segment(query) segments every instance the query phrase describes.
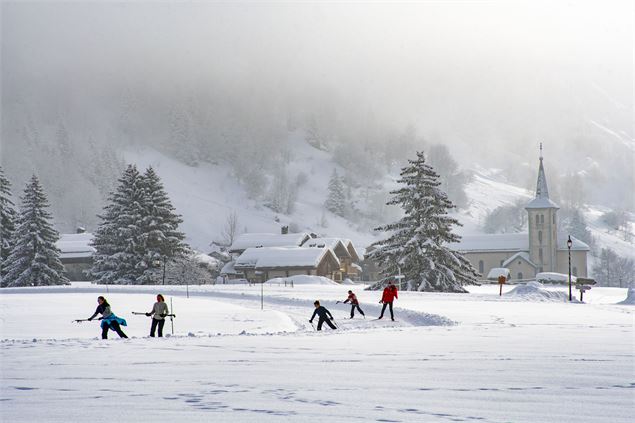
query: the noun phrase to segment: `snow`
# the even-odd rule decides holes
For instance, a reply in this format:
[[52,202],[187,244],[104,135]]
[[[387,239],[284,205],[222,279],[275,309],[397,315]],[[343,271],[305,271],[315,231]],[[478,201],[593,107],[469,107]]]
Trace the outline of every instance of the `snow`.
[[234,265],[236,269],[247,268],[254,268],[258,269],[267,268],[294,267],[299,267],[316,268],[324,256],[330,253],[335,261],[337,261],[336,256],[330,248],[277,247],[264,247],[262,248],[248,248],[238,257]]
[[269,233],[245,233],[238,236],[229,249],[230,252],[238,251],[242,251],[248,248],[259,247],[277,247],[300,246],[310,236],[306,233],[277,234]]
[[635,305],[635,288],[629,288],[628,290],[626,299],[617,304],[626,305]]
[[[381,293],[351,286],[300,284],[293,288],[264,284],[264,310],[260,310],[260,286],[189,286],[190,298],[185,297],[185,287],[127,286],[99,286],[84,284],[62,287],[4,289],[0,294],[1,374],[2,421],[17,423],[40,421],[52,422],[91,421],[103,410],[111,420],[143,421],[154,415],[169,421],[208,422],[382,421],[425,422],[469,421],[531,423],[539,421],[621,423],[633,421],[633,349],[632,342],[634,308],[615,304],[627,297],[625,288],[595,288],[584,297],[588,304],[536,300],[508,293],[513,289],[505,285],[503,297],[498,296],[498,285],[469,286],[470,294],[400,292],[395,309],[397,321],[371,320],[379,314]],[[132,339],[98,340],[98,322],[75,324],[69,321],[92,314],[97,294],[108,297],[114,312],[129,320],[125,330]],[[149,310],[158,291],[173,299],[175,336],[159,339],[146,338],[150,319],[129,312]],[[308,322],[317,298],[334,314],[340,330],[316,333]],[[350,306],[334,302],[345,299],[349,288],[357,294],[367,318],[348,319]],[[555,287],[549,291],[565,293],[564,287]],[[171,333],[169,320],[164,332]]]
[[504,276],[508,279],[509,279],[510,271],[508,268],[492,268],[489,272],[487,276],[487,279],[497,280],[499,276]]
[[88,257],[92,256],[96,249],[90,245],[93,237],[92,233],[81,233],[79,234],[60,234],[60,238],[56,243],[56,247],[61,250],[60,258],[73,258]]
[[516,286],[510,291],[506,293],[506,297],[515,297],[527,301],[547,301],[564,302],[568,301],[568,294],[560,290],[549,290],[541,283],[534,281],[532,281],[525,284]]

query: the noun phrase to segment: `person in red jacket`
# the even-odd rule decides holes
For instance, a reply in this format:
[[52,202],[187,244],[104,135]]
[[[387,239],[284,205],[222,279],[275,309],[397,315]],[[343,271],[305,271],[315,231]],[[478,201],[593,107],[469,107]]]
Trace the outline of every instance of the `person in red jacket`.
[[379,302],[384,304],[383,305],[380,317],[377,319],[382,319],[387,306],[389,306],[391,318],[394,322],[393,304],[393,300],[398,299],[398,291],[396,286],[390,280],[388,287],[384,288],[381,301]]
[[356,295],[350,290],[349,289],[347,298],[343,303],[345,304],[350,302],[351,306],[352,306],[350,315],[350,319],[353,319],[355,310],[357,307],[357,309],[361,315],[365,317],[365,315],[361,308],[359,306],[359,302],[357,299]]

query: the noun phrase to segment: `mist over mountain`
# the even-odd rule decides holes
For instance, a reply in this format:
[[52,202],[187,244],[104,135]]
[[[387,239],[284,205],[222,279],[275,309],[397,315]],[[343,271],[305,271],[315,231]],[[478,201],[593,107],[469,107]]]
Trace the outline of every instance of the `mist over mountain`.
[[80,224],[93,228],[106,196],[123,168],[125,151],[152,148],[189,166],[226,165],[251,198],[267,205],[275,186],[291,187],[298,181],[285,172],[292,160],[287,141],[300,132],[316,150],[326,151],[343,170],[353,194],[373,188],[417,151],[443,143],[462,169],[497,168],[508,181],[527,188],[534,183],[539,142],[545,145],[545,159],[555,196],[566,196],[565,187],[580,186],[582,200],[620,209],[633,210],[633,162],[635,147],[633,120],[633,51],[635,6],[630,2],[494,2],[483,3],[355,4],[212,4],[181,2],[1,3],[2,91],[1,163],[18,193],[34,171],[49,193],[60,229],[69,230]]

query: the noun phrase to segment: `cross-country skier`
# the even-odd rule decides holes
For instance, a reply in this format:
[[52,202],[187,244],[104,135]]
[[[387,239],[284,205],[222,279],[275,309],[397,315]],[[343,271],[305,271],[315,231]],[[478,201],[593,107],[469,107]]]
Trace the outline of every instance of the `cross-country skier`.
[[155,303],[151,312],[145,313],[147,317],[148,316],[153,316],[151,326],[150,337],[155,337],[155,332],[158,326],[158,337],[163,337],[163,329],[165,322],[165,318],[169,313],[168,307],[163,296],[159,293],[157,296],[157,302]]
[[320,316],[319,317],[317,328],[318,331],[320,331],[324,322],[325,322],[333,329],[337,329],[330,320],[334,318],[329,311],[325,307],[321,306],[319,301],[314,301],[315,310],[310,320],[311,324],[316,315]]
[[125,320],[116,316],[111,310],[110,305],[103,296],[99,296],[97,300],[99,305],[92,316],[88,318],[89,321],[96,317],[99,313],[103,315],[97,320],[101,320],[102,335],[102,339],[107,339],[108,330],[111,329],[115,331],[121,338],[128,338],[126,334],[122,330],[120,326],[128,326]]
[[393,301],[398,298],[398,293],[397,288],[391,280],[388,286],[383,290],[382,299],[378,302],[383,304],[383,305],[380,317],[377,319],[382,319],[387,306],[389,306],[391,318],[394,322]]
[[350,302],[351,306],[350,320],[351,319],[353,319],[355,310],[357,307],[357,309],[361,315],[365,316],[364,312],[363,311],[359,306],[359,302],[357,299],[356,295],[350,290],[349,289],[347,299],[342,303],[346,304],[346,303]]

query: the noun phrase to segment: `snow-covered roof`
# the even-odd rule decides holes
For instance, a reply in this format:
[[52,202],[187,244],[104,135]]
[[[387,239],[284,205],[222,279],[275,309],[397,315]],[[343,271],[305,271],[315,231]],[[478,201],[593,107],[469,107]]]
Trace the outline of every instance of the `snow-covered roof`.
[[[589,245],[571,235],[572,245],[571,251],[589,251],[590,249]],[[568,237],[569,235],[564,232],[559,232],[557,240],[557,250],[568,250],[567,243]]]
[[319,238],[310,238],[301,246],[308,247],[329,247],[335,251],[340,242],[342,246],[346,251],[353,261],[360,261],[360,256],[350,239],[339,238],[333,237],[321,237]]
[[459,251],[529,251],[529,240],[528,233],[524,232],[523,233],[495,234],[467,235],[462,237],[461,241],[457,243],[451,243],[449,247]]
[[287,234],[265,233],[246,233],[238,236],[231,245],[229,249],[230,252],[236,252],[245,250],[254,247],[274,247],[295,246],[299,246],[309,238],[308,233],[293,233]]
[[81,233],[79,234],[61,234],[59,239],[56,244],[57,248],[61,251],[60,258],[83,258],[90,257],[95,253],[96,249],[89,244],[92,242],[93,237],[93,233]]
[[237,272],[234,267],[235,263],[234,261],[230,261],[225,264],[222,268],[220,272],[221,275],[233,275],[237,274]]
[[317,268],[324,256],[330,254],[333,260],[339,264],[338,260],[332,249],[328,248],[282,247],[264,247],[260,248],[249,248],[242,253],[237,259],[234,266],[236,269],[247,268],[261,269],[266,268]]
[[507,259],[503,262],[502,266],[504,267],[508,267],[508,265],[512,263],[517,259],[522,259],[524,260],[534,267],[536,267],[534,263],[530,260],[530,257],[528,252],[518,252]]
[[548,198],[539,198],[537,197],[532,200],[526,205],[525,209],[533,209],[554,208],[558,209],[560,207],[554,202]]
[[487,279],[498,279],[499,276],[504,276],[508,278],[510,274],[510,270],[507,268],[502,267],[504,268],[492,268],[489,272],[487,276]]

